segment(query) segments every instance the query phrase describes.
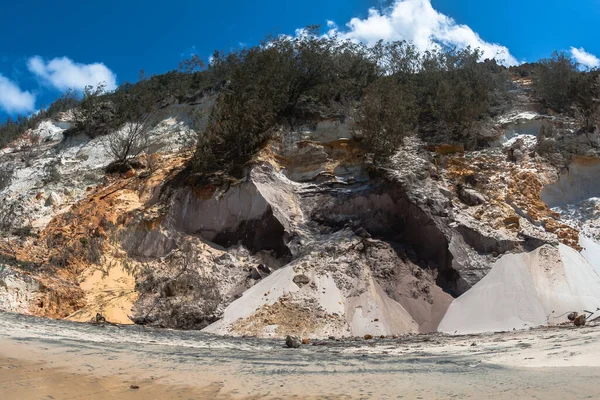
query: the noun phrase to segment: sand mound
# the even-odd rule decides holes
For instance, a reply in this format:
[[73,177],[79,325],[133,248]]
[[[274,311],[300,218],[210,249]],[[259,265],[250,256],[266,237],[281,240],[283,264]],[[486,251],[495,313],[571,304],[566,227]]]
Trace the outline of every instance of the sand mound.
[[[376,240],[362,241],[351,234],[338,233],[281,269],[276,271],[256,284],[226,308],[222,319],[207,327],[204,331],[219,334],[281,337],[292,334],[311,337],[381,335],[390,335],[435,330],[451,298],[415,269],[416,278],[388,244]],[[378,279],[383,270],[387,271],[385,280]]]
[[462,334],[510,330],[559,323],[567,321],[567,313],[572,311],[595,310],[600,307],[600,277],[589,263],[576,251],[562,244],[556,248],[549,245],[545,245],[530,253],[508,254],[496,261],[489,274],[471,289],[452,303],[438,328],[441,332]]

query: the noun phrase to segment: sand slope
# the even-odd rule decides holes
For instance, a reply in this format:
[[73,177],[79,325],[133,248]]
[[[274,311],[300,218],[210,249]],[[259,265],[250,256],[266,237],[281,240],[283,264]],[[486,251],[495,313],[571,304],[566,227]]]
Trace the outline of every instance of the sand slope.
[[318,271],[304,271],[311,281],[308,285],[299,286],[292,280],[299,273],[292,264],[277,271],[245,292],[241,297],[226,308],[222,319],[203,330],[210,333],[235,335],[252,334],[258,336],[284,336],[288,332],[313,337],[341,336],[386,335],[418,331],[418,325],[411,316],[399,303],[388,297],[376,281],[369,277],[364,281],[357,280],[352,284],[357,289],[349,292],[340,289],[332,275]]
[[[401,266],[402,262],[388,245],[379,241],[363,242],[348,233],[338,232],[323,246],[317,247],[258,282],[225,309],[222,319],[205,328],[205,332],[238,336],[247,335],[262,337],[285,337],[288,333],[315,338],[326,338],[331,335],[338,337],[371,335],[376,336],[418,332],[421,324],[436,328],[438,315],[446,309],[443,303],[438,307],[419,307],[418,297],[403,302],[410,306],[408,311],[401,302],[391,296],[376,278],[372,259],[378,260],[378,266],[394,268]],[[399,284],[393,287],[394,293],[409,295],[413,286]],[[333,243],[343,250],[335,254],[326,253]],[[372,252],[371,256],[366,256],[364,252]],[[366,245],[368,249],[361,248]]]
[[438,328],[441,332],[462,334],[520,329],[542,325],[559,323],[567,321],[566,314],[572,311],[582,312],[586,310],[594,311],[600,308],[600,277],[589,263],[576,251],[562,244],[557,247],[545,245],[530,253],[507,254],[495,262],[490,273],[471,289],[452,303]]

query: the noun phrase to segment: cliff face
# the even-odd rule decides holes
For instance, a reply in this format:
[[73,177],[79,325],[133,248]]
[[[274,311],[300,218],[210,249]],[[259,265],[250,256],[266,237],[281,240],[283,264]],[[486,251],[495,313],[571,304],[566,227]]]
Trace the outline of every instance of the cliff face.
[[[543,123],[569,123],[565,118],[538,115],[531,104],[519,103],[513,111],[496,119],[485,133],[493,146],[470,153],[455,145],[431,145],[409,137],[386,169],[369,167],[359,144],[352,136],[352,120],[325,120],[284,132],[266,144],[246,170],[243,178],[222,186],[201,185],[177,179],[191,155],[189,115],[194,109],[208,110],[210,104],[170,106],[168,116],[151,132],[152,152],[138,157],[137,168],[115,176],[103,173],[110,161],[100,138],[62,137],[69,124],[68,113],[55,121],[46,121],[0,153],[0,168],[15,170],[11,182],[2,189],[0,211],[7,226],[1,246],[0,310],[89,322],[98,312],[113,322],[150,324],[172,328],[199,329],[222,334],[266,336],[329,336],[384,335],[436,331],[452,301],[452,319],[443,321],[448,330],[469,322],[470,304],[481,303],[481,289],[469,291],[488,275],[510,287],[507,275],[498,271],[515,257],[525,266],[518,271],[539,271],[539,249],[567,248],[578,255],[579,268],[595,275],[597,237],[595,204],[598,159],[592,146],[581,143],[567,170],[556,164],[556,153],[540,155],[538,136]],[[463,331],[511,329],[515,319],[510,316]],[[569,293],[596,297],[600,294],[581,289],[582,280],[574,280]],[[574,257],[564,257],[551,268],[566,268]],[[540,322],[545,309],[537,306],[533,324]],[[556,309],[578,305],[551,302]],[[582,138],[559,138],[580,144]],[[544,296],[555,296],[553,289],[543,290]]]

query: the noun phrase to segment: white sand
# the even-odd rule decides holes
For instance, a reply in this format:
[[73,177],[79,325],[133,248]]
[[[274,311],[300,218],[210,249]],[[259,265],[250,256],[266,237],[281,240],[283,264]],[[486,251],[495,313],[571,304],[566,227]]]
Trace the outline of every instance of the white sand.
[[[363,279],[355,277],[349,286],[349,290],[340,288],[330,273],[325,273],[322,269],[310,268],[304,272],[310,279],[311,283],[300,287],[293,282],[293,278],[300,272],[297,261],[276,271],[256,284],[226,308],[222,319],[205,328],[204,332],[229,335],[239,335],[244,333],[233,329],[232,325],[241,320],[254,317],[265,306],[271,306],[283,297],[292,298],[294,303],[314,314],[317,322],[314,329],[307,333],[310,337],[325,338],[331,335],[338,336],[389,335],[413,332],[418,332],[419,325],[402,305],[389,297],[377,282],[365,271]],[[276,333],[276,327],[268,324],[262,332],[257,332],[258,336],[283,336],[283,332]],[[322,310],[327,316],[318,316],[318,310]]]
[[581,254],[600,276],[600,244],[594,240],[581,234],[579,235],[580,246],[583,248]]
[[595,310],[600,308],[600,277],[586,259],[574,250],[561,244],[558,248],[546,245],[531,253],[508,254],[499,259],[493,266],[489,274],[471,289],[452,303],[438,329],[441,332],[462,334],[513,330],[568,321],[565,315],[572,311]]
[[224,313],[223,318],[204,329],[205,332],[220,334],[224,334],[228,333],[228,327],[234,322],[241,318],[245,318],[251,315],[258,309],[266,304],[272,305],[283,295],[295,292],[299,290],[298,286],[292,281],[294,274],[292,267],[286,267],[272,273],[268,278],[263,280],[244,292],[242,296],[227,307]]

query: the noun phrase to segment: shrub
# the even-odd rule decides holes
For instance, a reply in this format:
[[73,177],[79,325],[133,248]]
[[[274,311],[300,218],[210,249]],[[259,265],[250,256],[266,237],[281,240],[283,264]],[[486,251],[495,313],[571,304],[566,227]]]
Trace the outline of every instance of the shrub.
[[451,138],[467,145],[471,144],[474,124],[480,119],[490,114],[491,106],[508,102],[508,76],[506,70],[493,61],[480,62],[481,54],[477,49],[466,48],[462,50],[428,51],[422,56],[422,68],[416,75],[420,114],[420,126],[426,130],[429,125],[433,125],[436,130],[442,130],[451,134]]
[[78,133],[81,132],[92,138],[108,134],[115,128],[116,122],[114,105],[110,100],[108,93],[106,93],[105,85],[101,84],[96,87],[88,86],[84,89],[83,96],[78,108],[74,110],[75,125],[73,131]]
[[547,106],[558,111],[565,111],[568,106],[572,104],[572,85],[577,73],[577,64],[565,53],[555,51],[550,58],[540,60],[534,69],[533,82],[535,92]]
[[404,85],[398,82],[395,77],[388,77],[375,82],[367,89],[357,115],[356,122],[363,144],[367,150],[378,158],[385,157],[389,155],[400,146],[405,136],[412,132],[416,125],[417,120],[416,97],[412,91]]
[[594,70],[587,72],[579,72],[573,79],[571,83],[571,91],[570,95],[573,101],[576,111],[576,116],[580,123],[582,130],[589,133],[593,132],[598,124],[600,119],[600,70]]
[[559,152],[559,146],[557,140],[560,136],[563,136],[564,132],[560,132],[554,124],[554,123],[545,120],[542,124],[536,140],[536,150],[538,154],[548,156],[554,153]]

